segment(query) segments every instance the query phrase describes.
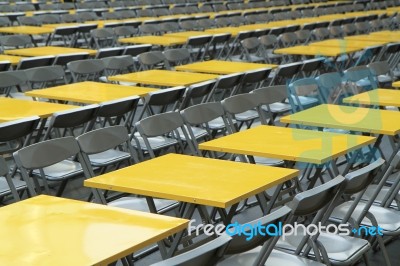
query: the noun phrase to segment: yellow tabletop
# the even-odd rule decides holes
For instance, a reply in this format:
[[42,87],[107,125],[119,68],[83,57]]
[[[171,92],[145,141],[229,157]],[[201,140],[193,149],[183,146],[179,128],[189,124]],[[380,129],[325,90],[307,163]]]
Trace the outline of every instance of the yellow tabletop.
[[13,65],[17,65],[19,62],[23,57],[7,55],[0,55],[0,61],[8,61]]
[[324,104],[287,116],[283,117],[279,120],[284,123],[291,123],[312,126],[321,127],[336,128],[357,131],[376,134],[381,134],[394,136],[400,132],[400,112],[396,112],[385,110],[381,110],[366,108],[334,105],[328,104]]
[[252,70],[260,69],[265,68],[276,68],[278,65],[268,64],[261,64],[255,63],[237,62],[227,61],[213,60],[208,61],[199,62],[178,66],[174,69],[181,71],[187,71],[204,73],[221,74],[230,74],[240,72],[244,72]]
[[25,93],[25,95],[33,97],[64,101],[93,104],[132,96],[144,96],[153,91],[158,90],[158,89],[144,87],[124,86],[115,84],[95,82],[86,81],[86,82],[73,83],[44,89],[32,90]]
[[393,42],[397,42],[399,41],[399,37],[383,35],[375,36],[377,35],[353,35],[355,36],[350,36],[344,37],[345,40],[360,41],[370,41],[374,42],[376,41],[380,41],[388,43]]
[[177,32],[165,34],[162,36],[173,37],[179,37],[188,39],[190,37],[202,36],[206,35],[210,35],[210,33],[202,31],[184,31],[182,32]]
[[207,32],[211,34],[224,33],[230,33],[232,36],[233,37],[237,36],[238,34],[239,33],[243,31],[248,31],[248,30],[240,28],[241,27],[220,27],[222,28],[218,28],[206,29],[205,32]]
[[377,89],[362,93],[349,97],[343,99],[343,102],[347,103],[358,104],[372,105],[383,106],[393,106],[400,107],[400,91],[398,90],[384,89]]
[[96,50],[79,48],[60,47],[52,46],[44,46],[42,47],[37,47],[27,48],[17,49],[5,50],[4,53],[10,55],[25,56],[29,57],[38,56],[47,56],[52,55],[56,56],[62,54],[83,53],[87,53],[91,55],[96,55],[97,51]]
[[172,46],[185,44],[187,40],[187,38],[183,37],[179,37],[159,36],[141,36],[139,37],[122,38],[117,40],[121,43],[146,44],[149,44],[163,46]]
[[272,187],[298,176],[297,170],[258,165],[177,154],[169,154],[93,178],[84,181],[84,185],[89,187],[142,195],[222,208],[226,208],[232,205]]
[[106,265],[168,237],[187,228],[188,220],[112,207],[91,203],[43,195],[34,197],[1,208],[0,235],[5,241],[0,242],[0,264],[9,266],[30,265],[55,265],[59,266],[68,265]]
[[318,56],[322,56],[335,57],[339,56],[343,54],[347,54],[356,52],[362,50],[362,48],[352,47],[332,47],[310,46],[292,46],[294,47],[283,48],[274,50],[275,55],[276,54],[284,54],[299,55]]
[[392,85],[392,86],[396,88],[400,87],[400,81],[395,81],[397,82],[393,82]]
[[339,39],[333,39],[315,42],[309,44],[310,46],[331,47],[337,47],[341,49],[345,49],[348,47],[362,48],[362,49],[370,46],[381,45],[388,43],[387,41],[383,41],[376,38],[374,41],[370,40],[364,40],[360,41],[354,40],[345,39],[347,40]]
[[210,150],[214,151],[273,158],[307,163],[322,164],[332,160],[351,151],[374,142],[375,138],[355,135],[334,133],[272,126],[262,126],[264,125],[242,131],[210,141],[199,144],[199,148],[203,150]]
[[132,73],[113,76],[107,78],[111,81],[130,82],[135,83],[152,85],[161,86],[184,86],[209,80],[214,79],[218,77],[217,75],[207,74],[194,73],[174,71],[164,70],[147,70],[149,71],[144,71]]
[[11,27],[0,27],[0,33],[15,34],[23,34],[34,35],[45,34],[49,34],[53,32],[53,29],[51,28],[42,27],[30,26],[13,26]]
[[400,31],[377,31],[379,32],[375,32],[369,33],[374,36],[377,36],[382,37],[380,36],[387,37],[400,38]]
[[63,111],[72,109],[77,107],[75,106],[44,102],[40,102],[10,98],[0,98],[0,122],[5,122],[9,121],[28,117],[33,116],[38,116],[42,118],[46,118],[50,116],[55,112]]

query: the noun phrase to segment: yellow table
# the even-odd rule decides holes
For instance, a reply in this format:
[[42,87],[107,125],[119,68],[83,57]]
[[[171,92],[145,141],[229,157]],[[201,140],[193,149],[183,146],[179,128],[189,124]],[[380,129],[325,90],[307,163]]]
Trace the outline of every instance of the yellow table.
[[[239,202],[262,192],[267,189],[276,186],[297,176],[297,170],[257,165],[178,154],[169,154],[96,177],[84,181],[85,186],[98,189],[110,190],[141,195],[151,198],[160,198],[189,203],[193,207],[197,205],[210,206],[224,209],[232,206],[234,210],[230,210],[233,214]],[[189,210],[185,218],[192,217]],[[230,217],[224,222],[229,222]]]
[[222,75],[226,74],[230,74],[240,72],[244,72],[258,69],[269,68],[276,68],[278,65],[268,64],[251,63],[241,62],[224,61],[216,60],[209,60],[211,61],[198,62],[179,66],[175,67],[176,70],[183,71],[198,72],[203,73],[222,74]]
[[400,107],[400,91],[398,90],[384,89],[376,89],[366,92],[362,93],[349,97],[343,99],[343,103],[360,104],[368,105],[387,106],[391,106]]
[[66,265],[107,265],[134,252],[164,239],[187,228],[188,221],[183,219],[146,213],[79,201],[49,196],[41,195],[0,208],[1,219],[0,223],[1,227],[0,236],[7,241],[1,241],[0,248],[0,264],[9,266],[16,265],[55,265],[59,266]]
[[281,118],[280,121],[284,123],[293,123],[308,126],[336,128],[368,133],[389,135],[393,136],[400,133],[400,113],[386,110],[379,110],[375,109],[336,105],[324,104],[290,115]]
[[149,44],[161,46],[172,46],[185,44],[187,40],[187,38],[183,37],[179,37],[159,36],[139,36],[141,37],[136,37],[124,38],[118,39],[118,42],[122,43],[135,44]]
[[19,62],[23,57],[7,55],[0,55],[0,61],[8,61],[13,65],[17,65]]
[[362,48],[352,47],[330,47],[310,46],[306,46],[302,45],[300,46],[296,46],[285,48],[278,49],[274,50],[274,53],[277,54],[301,55],[310,56],[320,56],[333,57],[337,57],[344,54],[348,54],[356,52],[362,50]]
[[0,122],[5,122],[32,116],[38,116],[42,118],[46,118],[50,116],[55,112],[63,111],[72,109],[78,107],[69,105],[52,103],[31,101],[27,100],[23,100],[11,98],[0,98]]
[[330,47],[337,47],[341,49],[344,49],[348,47],[362,48],[363,49],[367,47],[379,45],[383,45],[388,43],[387,41],[383,41],[376,38],[374,41],[370,40],[364,40],[360,41],[354,40],[345,39],[347,40],[339,39],[332,39],[310,43],[309,46]]
[[34,35],[47,34],[51,34],[54,30],[50,28],[33,26],[13,26],[11,27],[0,27],[0,33],[15,34],[21,34]]
[[289,161],[310,163],[315,164],[323,164],[328,162],[351,151],[374,142],[375,138],[369,137],[316,131],[272,126],[262,126],[264,125],[253,128],[199,144],[200,149],[213,151],[273,158],[281,159]]
[[374,36],[378,36],[380,39],[381,35],[383,37],[387,37],[400,38],[400,31],[377,31],[379,32],[375,32],[369,33]]
[[232,37],[236,37],[239,33],[245,31],[249,31],[245,29],[241,29],[240,27],[220,27],[222,28],[217,28],[207,29],[204,31],[211,34],[226,33],[230,33]]
[[54,46],[42,46],[44,47],[39,47],[27,48],[17,49],[5,50],[4,53],[8,55],[27,56],[27,57],[40,56],[47,56],[52,55],[56,56],[62,54],[83,53],[87,53],[90,55],[96,55],[97,51],[96,50],[79,48],[58,47]]
[[[316,170],[308,185],[308,189],[312,188],[321,174],[323,167],[331,164],[339,175],[337,168],[333,160],[352,151],[374,142],[376,138],[370,137],[324,132],[262,125],[260,126],[236,133],[203,143],[199,145],[199,149],[221,152],[225,152],[235,154],[273,158],[289,161],[291,166],[298,162],[309,163],[316,166]],[[345,174],[349,171],[346,167]]]
[[158,90],[158,89],[142,87],[124,86],[115,84],[95,82],[85,81],[87,82],[81,82],[58,86],[44,89],[32,90],[25,93],[25,95],[33,97],[72,102],[92,104],[133,96],[144,96],[153,91]]
[[397,82],[393,82],[392,85],[392,86],[396,88],[400,87],[400,81],[395,81]]
[[217,78],[217,75],[207,74],[194,73],[174,71],[164,70],[147,70],[149,71],[144,71],[132,73],[113,76],[107,78],[111,81],[130,82],[135,83],[152,85],[169,87],[170,86],[185,86]]
[[375,36],[377,35],[353,35],[355,36],[350,36],[344,37],[345,40],[360,41],[372,41],[374,42],[378,40],[379,41],[383,41],[387,43],[393,42],[397,42],[399,41],[399,37],[396,37],[384,35]]
[[176,32],[165,34],[162,36],[171,37],[177,37],[184,38],[189,39],[187,38],[201,36],[210,35],[210,33],[202,31],[184,31],[182,32]]

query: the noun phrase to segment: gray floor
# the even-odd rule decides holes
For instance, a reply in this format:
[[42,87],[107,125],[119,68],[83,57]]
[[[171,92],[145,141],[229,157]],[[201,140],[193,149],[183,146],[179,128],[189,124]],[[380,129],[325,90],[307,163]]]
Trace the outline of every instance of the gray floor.
[[[87,200],[90,191],[86,188],[83,187],[83,178],[78,178],[69,183],[67,187],[65,192],[64,197],[75,199],[83,200]],[[261,211],[258,207],[254,207],[245,210],[235,217],[235,220],[242,222],[250,221],[261,216],[262,215]],[[387,245],[387,249],[389,253],[391,259],[392,265],[400,265],[400,255],[399,250],[400,246],[400,242],[397,238]],[[135,265],[149,265],[153,263],[161,260],[161,256],[158,252],[154,252],[154,253],[148,256],[135,262]],[[371,265],[384,265],[384,261],[382,255],[380,251],[375,252],[371,251],[369,255],[370,259]],[[384,146],[385,153],[389,153],[391,149],[389,145],[387,140],[384,140]],[[302,180],[303,185],[306,186],[307,180]],[[200,219],[198,216],[197,218],[198,222]],[[358,265],[363,265],[363,263],[359,263]],[[328,178],[326,176],[326,181]]]

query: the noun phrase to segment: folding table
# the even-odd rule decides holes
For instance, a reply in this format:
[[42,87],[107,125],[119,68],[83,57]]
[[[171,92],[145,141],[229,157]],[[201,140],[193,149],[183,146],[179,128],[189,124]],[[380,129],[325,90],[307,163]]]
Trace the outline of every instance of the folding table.
[[262,125],[257,127],[242,131],[213,140],[199,144],[199,149],[236,154],[280,159],[292,162],[298,162],[309,163],[318,166],[315,174],[310,183],[309,188],[313,187],[322,170],[322,166],[326,165],[341,156],[374,142],[376,138],[370,137],[326,132],[271,126]]
[[366,105],[387,106],[391,106],[400,107],[400,91],[391,89],[377,89],[365,92],[352,96],[343,99],[343,103],[356,104]]
[[114,262],[150,245],[160,241],[187,228],[188,220],[129,210],[80,201],[61,198],[44,195],[34,197],[1,208],[0,233],[1,238],[7,240],[0,243],[0,264],[9,266],[16,265],[55,265],[60,266],[67,265],[86,266],[93,265],[107,265]]
[[43,89],[32,90],[25,92],[25,95],[38,98],[42,98],[60,101],[92,104],[133,96],[144,96],[151,92],[159,89],[144,87],[126,86],[115,84],[97,82],[85,81],[86,82],[81,82],[64,85]]
[[78,107],[76,106],[54,103],[31,101],[27,100],[23,100],[11,98],[0,98],[0,122],[5,122],[32,116],[38,116],[45,119],[53,114],[53,113],[73,109]]
[[279,65],[269,64],[250,63],[244,62],[223,61],[219,60],[208,60],[210,61],[197,62],[189,64],[179,66],[175,67],[175,70],[182,71],[196,72],[203,73],[220,74],[224,75],[227,74],[231,74],[239,72],[243,72],[260,69],[267,68],[275,68]]
[[108,80],[113,81],[126,82],[130,82],[134,83],[169,87],[172,86],[185,86],[209,80],[216,79],[217,75],[196,73],[182,72],[178,71],[162,70],[148,70],[144,71],[131,73],[113,76],[108,77]]
[[5,50],[4,54],[30,57],[39,56],[47,56],[51,55],[56,56],[62,54],[84,53],[88,53],[90,55],[96,55],[97,51],[96,50],[80,48],[59,47],[53,46],[43,46],[41,47],[26,48]]
[[2,55],[4,54],[0,55],[0,61],[8,61],[14,66],[18,64],[23,57],[18,56],[6,55]]
[[187,207],[183,217],[190,219],[196,208],[203,214],[203,218],[207,217],[205,206],[217,207],[225,225],[229,224],[237,209],[239,202],[256,195],[265,214],[271,210],[274,200],[267,205],[262,192],[296,177],[298,173],[297,170],[249,164],[186,155],[170,154],[163,156],[85,180],[84,185],[92,188],[97,199],[104,203],[105,201],[98,189],[117,191],[145,196],[151,212],[157,212],[152,198],[167,199],[187,203]]
[[[374,145],[374,149],[379,149],[383,136],[388,136],[391,142],[392,140],[393,152],[387,162],[392,160],[399,148],[392,139],[400,132],[400,112],[348,106],[343,106],[327,104],[323,104],[294,114],[283,117],[279,120],[284,123],[288,123],[317,127],[321,129],[325,127],[328,128],[344,129],[353,131],[379,135],[378,136]],[[382,157],[385,158],[383,152],[381,152]]]
[[161,46],[171,46],[182,45],[186,43],[187,39],[188,38],[182,37],[161,36],[155,36],[151,35],[149,36],[142,36],[136,37],[122,38],[118,39],[118,42],[128,44],[149,44]]

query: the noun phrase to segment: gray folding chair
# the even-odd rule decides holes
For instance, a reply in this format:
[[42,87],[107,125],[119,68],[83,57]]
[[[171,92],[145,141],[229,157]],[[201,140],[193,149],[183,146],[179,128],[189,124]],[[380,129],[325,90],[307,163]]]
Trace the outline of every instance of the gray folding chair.
[[21,48],[32,47],[33,45],[32,39],[31,39],[29,35],[7,35],[5,36],[0,36],[0,42],[1,50],[3,51],[7,49],[16,49]]
[[27,82],[29,89],[40,89],[45,88],[51,86],[66,84],[67,82],[66,76],[64,70],[61,66],[57,65],[49,66],[38,67],[32,68],[25,70],[25,74]]
[[379,87],[391,88],[391,84],[395,81],[395,78],[393,72],[390,67],[389,63],[386,61],[378,61],[368,64],[368,67],[375,76],[378,82]]
[[[355,237],[324,232],[319,233],[314,230],[312,236],[303,229],[298,228],[297,234],[290,235],[286,235],[285,239],[280,238],[277,244],[277,249],[294,254],[317,259],[325,264],[344,265],[353,265],[363,257],[368,266],[368,259],[366,254],[370,249],[370,245],[368,241]],[[292,211],[287,223],[295,221],[302,217],[313,215],[312,221],[305,224],[316,224],[327,225],[327,219],[335,206],[337,205],[343,192],[346,182],[342,176],[339,176],[334,179],[327,182],[319,186],[296,195],[292,201],[287,205]]]
[[[66,137],[65,138],[61,138],[44,141],[22,148],[13,154],[16,164],[24,180],[28,186],[28,189],[31,196],[34,196],[42,192],[41,186],[39,180],[42,180],[46,193],[49,194],[50,190],[48,181],[61,183],[56,193],[57,196],[61,196],[69,180],[83,174],[86,170],[80,154],[80,148],[74,137]],[[78,158],[78,162],[69,159],[72,157]],[[29,178],[32,177],[35,185],[35,189]],[[89,176],[89,174],[85,172],[85,176]]]
[[97,50],[96,57],[94,58],[99,59],[101,59],[109,57],[118,56],[122,55],[124,51],[125,48],[123,47],[112,47],[110,48],[102,48]]
[[[21,94],[22,96],[22,88],[20,88],[27,84],[26,83],[26,77],[24,71],[9,71],[5,72],[0,72],[0,81],[1,79],[0,87],[0,91],[7,97],[11,97],[16,98]],[[12,92],[14,88],[17,90],[17,94]]]
[[7,196],[12,195],[14,201],[19,201],[20,197],[19,192],[23,191],[23,190],[27,189],[26,183],[25,182],[18,179],[12,178],[10,174],[9,173],[9,169],[5,160],[3,157],[0,157],[0,197],[2,198]]
[[318,105],[323,102],[322,98],[320,94],[319,84],[317,82],[314,78],[306,78],[297,80],[289,84],[288,88],[289,92],[289,102],[291,105],[293,112],[297,112]]
[[192,142],[191,142],[184,125],[184,121],[178,112],[169,112],[151,116],[138,121],[135,125],[137,132],[141,135],[131,134],[132,144],[136,149],[148,153],[151,158],[155,158],[155,151],[160,152],[174,146],[179,146],[183,153],[184,148],[178,129],[183,133],[187,142],[189,149],[189,153],[195,154]]
[[[241,93],[248,92],[261,87],[268,79],[272,69],[268,68],[263,68],[259,69],[250,71],[246,71],[242,79],[241,84],[238,88],[237,86],[239,93]],[[234,92],[233,95],[238,93],[238,92]]]
[[209,100],[221,100],[227,97],[232,95],[236,92],[237,92],[239,86],[240,86],[244,73],[236,73],[234,74],[224,75],[217,78],[217,82],[213,90],[210,94]]
[[186,90],[183,100],[179,107],[179,110],[182,110],[196,103],[200,103],[207,102],[208,98],[216,83],[216,80],[211,80],[207,81],[190,85]]
[[152,266],[191,266],[214,265],[222,257],[231,239],[232,238],[225,233],[217,238],[206,243],[196,248],[179,255],[163,261],[156,263],[150,265]]
[[[264,236],[260,235],[255,236],[250,240],[246,240],[246,234],[251,233],[247,228],[246,231],[239,235],[238,234],[232,235],[232,239],[226,250],[224,258],[216,265],[221,266],[234,266],[257,265],[262,265],[271,266],[283,264],[286,265],[300,265],[321,266],[325,264],[314,261],[303,258],[305,257],[296,256],[274,249],[274,246],[279,238],[280,237],[271,237],[269,234]],[[268,215],[248,223],[249,227],[266,226],[278,228],[280,225],[284,224],[290,214],[291,209],[285,206]]]
[[55,57],[53,56],[39,56],[41,57],[24,58],[20,60],[16,68],[18,70],[23,70],[31,68],[46,66],[51,66],[53,63],[55,59]]
[[97,81],[102,74],[105,68],[104,65],[103,61],[100,59],[89,59],[85,60],[82,60],[74,61],[67,63],[67,67],[70,71],[74,82],[85,81],[89,80],[92,81]]
[[[67,135],[75,136],[74,129],[81,128],[81,133],[79,135],[91,129],[93,125],[93,122],[96,117],[99,107],[99,105],[93,104],[65,111],[55,112],[50,118],[48,126],[43,138],[45,140],[54,137],[54,135],[57,137],[61,137]],[[63,130],[63,133],[60,131]]]
[[151,52],[147,52],[139,54],[137,58],[140,65],[140,70],[147,70],[157,68],[161,68],[170,69],[170,67],[168,61],[165,56],[161,51],[149,51]]
[[[100,126],[104,127],[107,125],[113,126],[118,125],[122,125],[126,126],[129,131],[133,124],[133,120],[141,97],[134,96],[132,97],[124,98],[111,101],[103,102],[100,105],[99,109],[97,113],[97,117],[103,119],[103,121],[100,121]],[[122,121],[125,120],[125,122]]]
[[114,46],[116,41],[116,37],[114,32],[113,29],[107,28],[104,28],[100,29],[95,29],[91,30],[90,35],[91,33],[91,37],[90,44],[91,42],[93,48],[98,49],[106,47],[112,47]]
[[187,64],[192,62],[190,52],[188,49],[184,48],[178,48],[174,49],[169,49],[164,51],[163,53],[165,57],[168,62],[170,67],[174,67],[180,65]]

